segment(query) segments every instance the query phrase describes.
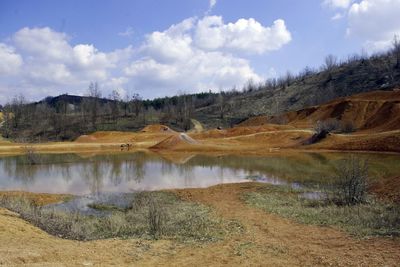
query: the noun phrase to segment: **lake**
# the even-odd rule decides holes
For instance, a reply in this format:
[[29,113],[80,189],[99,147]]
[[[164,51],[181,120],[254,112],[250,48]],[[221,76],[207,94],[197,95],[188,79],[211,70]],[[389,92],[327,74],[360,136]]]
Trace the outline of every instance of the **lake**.
[[[247,182],[252,180],[274,184],[285,184],[294,186],[323,184],[332,179],[336,166],[351,154],[341,153],[296,153],[285,155],[275,154],[267,156],[239,156],[235,155],[213,156],[186,154],[176,155],[172,158],[148,152],[128,152],[116,154],[100,155],[56,154],[41,154],[35,155],[37,164],[32,165],[26,155],[8,156],[0,156],[0,191],[18,190],[41,193],[58,193],[80,195],[103,193],[126,193],[147,190],[156,190],[178,188],[197,188],[206,187],[218,184]],[[387,154],[357,154],[358,157],[369,160],[370,166],[370,173],[373,179],[400,174],[400,156]]]

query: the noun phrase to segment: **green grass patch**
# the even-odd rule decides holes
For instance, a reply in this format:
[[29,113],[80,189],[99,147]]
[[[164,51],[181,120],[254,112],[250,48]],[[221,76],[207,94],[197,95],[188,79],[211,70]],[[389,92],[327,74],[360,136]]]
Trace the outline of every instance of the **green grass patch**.
[[120,237],[121,238],[172,239],[182,241],[212,241],[221,239],[232,227],[239,228],[230,223],[223,221],[215,216],[210,208],[197,204],[180,200],[173,193],[159,192],[143,192],[136,195],[131,207],[125,210],[113,206],[99,205],[94,205],[93,208],[107,211],[108,216],[92,216],[75,213],[59,212],[39,206],[25,198],[4,197],[0,199],[0,206],[19,213],[22,218],[53,235],[68,239],[83,240],[90,240]]
[[338,206],[323,200],[308,200],[301,197],[302,190],[296,190],[283,186],[266,185],[265,188],[256,192],[248,193],[243,196],[245,202],[250,205],[278,215],[287,218],[292,219],[300,223],[324,226],[334,226],[344,230],[358,237],[377,236],[400,236],[400,206],[393,203],[386,203],[375,200],[369,197],[365,203],[349,206]]

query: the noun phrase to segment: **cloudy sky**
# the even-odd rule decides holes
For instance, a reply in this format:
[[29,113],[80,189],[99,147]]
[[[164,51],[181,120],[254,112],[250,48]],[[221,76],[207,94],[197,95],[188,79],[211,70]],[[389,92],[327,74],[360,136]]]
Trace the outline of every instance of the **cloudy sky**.
[[274,1],[246,0],[92,0],[0,0],[0,103],[8,102],[14,95],[22,93],[28,100],[38,100],[50,95],[54,96],[63,93],[84,95],[90,81],[97,81],[105,97],[114,89],[122,93],[138,93],[147,98],[171,95],[181,91],[192,92],[227,89],[235,86],[239,88],[250,79],[256,82],[283,74],[287,71],[297,72],[306,66],[319,67],[327,54],[333,54],[341,58],[363,51],[370,53],[388,48],[395,34],[400,34],[400,0],[278,0]]

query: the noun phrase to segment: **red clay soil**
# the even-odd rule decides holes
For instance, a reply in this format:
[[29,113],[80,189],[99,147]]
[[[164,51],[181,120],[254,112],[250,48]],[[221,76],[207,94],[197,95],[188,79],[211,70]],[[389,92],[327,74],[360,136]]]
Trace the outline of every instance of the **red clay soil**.
[[394,176],[396,177],[383,178],[376,182],[372,184],[369,190],[374,194],[380,198],[386,200],[392,201],[396,203],[400,204],[400,176]]
[[154,125],[149,125],[145,127],[141,130],[141,132],[150,133],[163,133],[161,132],[170,133],[174,133],[176,132],[172,130],[167,126],[159,124],[152,124]]
[[276,131],[289,130],[296,129],[292,126],[288,125],[266,124],[258,126],[238,127],[230,128],[220,130],[216,129],[213,129],[199,133],[190,134],[191,137],[198,139],[220,138],[233,137],[245,135],[256,134],[256,133]]
[[181,134],[175,134],[166,138],[160,142],[155,145],[150,147],[150,149],[157,150],[161,150],[174,148],[180,145],[185,147],[196,144],[198,142],[187,135],[183,133],[179,133]]
[[[379,132],[396,130],[400,130],[400,90],[393,91],[376,91],[367,93],[359,94],[344,98],[339,98],[325,104],[319,106],[315,106],[296,111],[286,113],[280,116],[283,120],[296,127],[304,128],[308,128],[318,121],[324,121],[330,119],[336,119],[345,122],[352,122],[357,130]],[[274,116],[259,116],[246,120],[238,126],[256,126],[266,124],[276,119]]]
[[83,135],[79,137],[75,140],[75,142],[82,143],[88,143],[107,142],[118,142],[127,141],[133,137],[133,133],[129,132],[109,131],[98,131],[88,135]]
[[304,146],[304,148],[313,149],[319,149],[351,151],[366,151],[389,152],[400,152],[400,131],[396,131],[394,132],[372,133],[347,135],[333,134],[330,135],[325,139],[315,144],[307,146]]

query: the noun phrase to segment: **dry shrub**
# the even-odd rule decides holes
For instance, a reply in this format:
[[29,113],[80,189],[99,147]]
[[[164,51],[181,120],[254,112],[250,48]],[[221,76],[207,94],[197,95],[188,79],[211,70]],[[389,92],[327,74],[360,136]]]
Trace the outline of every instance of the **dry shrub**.
[[362,160],[354,156],[350,156],[342,161],[337,167],[336,174],[333,179],[333,182],[331,186],[331,190],[328,194],[331,201],[338,205],[352,205],[359,204],[365,202],[367,194],[369,171],[369,165],[367,160]]
[[324,132],[329,133],[338,130],[340,127],[340,122],[336,119],[332,118],[324,121],[317,121],[317,122],[314,127],[314,130],[316,134],[318,134]]

